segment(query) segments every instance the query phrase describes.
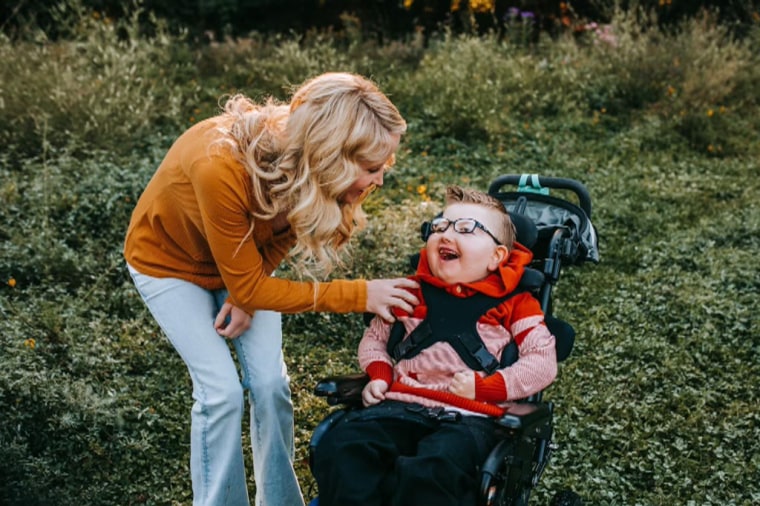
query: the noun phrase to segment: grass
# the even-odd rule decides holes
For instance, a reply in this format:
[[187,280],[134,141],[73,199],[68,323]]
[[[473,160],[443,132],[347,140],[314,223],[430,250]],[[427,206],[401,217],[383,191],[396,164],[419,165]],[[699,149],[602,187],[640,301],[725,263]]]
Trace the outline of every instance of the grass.
[[[760,375],[758,317],[760,231],[758,117],[758,26],[752,26],[746,39],[736,40],[707,17],[688,21],[673,35],[644,29],[622,12],[612,22],[618,45],[596,44],[592,32],[526,47],[484,38],[443,36],[426,47],[418,40],[380,45],[316,33],[266,42],[256,37],[199,48],[155,25],[154,36],[137,35],[131,20],[108,21],[74,9],[74,20],[66,40],[50,41],[32,28],[21,38],[0,37],[0,141],[0,335],[0,503],[14,505],[191,504],[188,464],[190,387],[186,370],[141,303],[122,265],[121,243],[132,206],[174,137],[184,128],[215,111],[220,96],[233,91],[285,97],[289,86],[324,70],[350,70],[373,76],[395,101],[410,124],[394,170],[368,204],[371,226],[353,241],[354,261],[341,274],[353,277],[395,276],[404,271],[404,258],[419,247],[418,223],[438,211],[446,184],[457,183],[484,189],[499,174],[525,172],[576,178],[590,188],[600,240],[601,264],[565,269],[556,292],[556,313],[572,322],[578,331],[576,348],[545,395],[557,405],[556,434],[560,447],[535,493],[536,503],[547,502],[555,488],[573,488],[592,505],[748,505],[760,502],[760,414],[756,378]],[[306,463],[308,438],[329,407],[310,393],[319,376],[356,370],[355,351],[363,326],[358,315],[306,314],[285,316],[285,349],[296,407],[297,471],[306,492],[314,486]]]

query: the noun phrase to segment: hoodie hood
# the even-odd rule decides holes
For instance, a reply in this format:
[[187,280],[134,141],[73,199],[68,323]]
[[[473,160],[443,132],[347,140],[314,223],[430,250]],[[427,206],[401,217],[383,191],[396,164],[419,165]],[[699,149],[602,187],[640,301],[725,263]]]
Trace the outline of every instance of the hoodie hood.
[[517,287],[526,267],[530,264],[533,257],[532,252],[521,244],[516,242],[506,259],[499,265],[498,269],[485,278],[471,283],[447,284],[431,274],[425,247],[421,251],[417,272],[412,278],[443,289],[452,294],[461,297],[469,296],[477,292],[493,297],[502,297],[514,291]]

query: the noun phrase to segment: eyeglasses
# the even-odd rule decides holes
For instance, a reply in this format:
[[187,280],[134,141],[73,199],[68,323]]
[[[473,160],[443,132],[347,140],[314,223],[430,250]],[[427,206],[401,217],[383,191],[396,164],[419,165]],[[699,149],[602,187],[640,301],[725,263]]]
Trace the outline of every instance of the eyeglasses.
[[503,244],[480,222],[472,218],[462,218],[451,220],[441,217],[436,217],[430,223],[430,231],[433,233],[443,233],[452,225],[455,232],[462,234],[473,234],[476,228],[483,230],[486,233],[494,240],[497,245]]

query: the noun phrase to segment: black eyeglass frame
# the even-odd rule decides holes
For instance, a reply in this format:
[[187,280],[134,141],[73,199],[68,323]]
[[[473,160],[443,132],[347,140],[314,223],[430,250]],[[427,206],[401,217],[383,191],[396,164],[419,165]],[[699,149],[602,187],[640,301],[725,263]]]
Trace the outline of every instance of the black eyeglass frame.
[[[454,227],[454,231],[461,234],[470,234],[474,232],[476,228],[480,229],[490,236],[498,246],[503,244],[479,221],[473,218],[460,218],[452,220],[439,216],[431,220],[429,229],[430,233],[444,233],[452,224]],[[471,223],[473,226],[463,229],[457,229],[457,223]],[[445,221],[446,225],[440,228]]]

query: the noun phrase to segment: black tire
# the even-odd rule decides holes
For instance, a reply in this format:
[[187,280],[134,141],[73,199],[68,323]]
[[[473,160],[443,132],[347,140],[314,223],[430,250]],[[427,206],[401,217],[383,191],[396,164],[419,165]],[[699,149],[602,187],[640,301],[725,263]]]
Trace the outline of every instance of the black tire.
[[[527,506],[531,490],[529,487],[523,487],[516,491],[511,492],[507,490],[502,476],[492,476],[489,484],[486,489],[487,493],[483,503],[487,506]],[[502,471],[506,472],[506,469]]]
[[569,490],[561,490],[555,494],[551,502],[550,501],[550,506],[583,506],[583,502],[581,497],[573,491]]
[[485,506],[527,506],[531,491],[531,487],[519,483],[510,473],[520,472],[507,464],[507,456],[514,453],[514,442],[505,440],[498,444],[489,456],[483,468],[481,486],[481,504]]

